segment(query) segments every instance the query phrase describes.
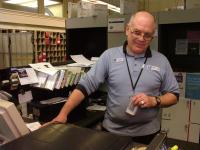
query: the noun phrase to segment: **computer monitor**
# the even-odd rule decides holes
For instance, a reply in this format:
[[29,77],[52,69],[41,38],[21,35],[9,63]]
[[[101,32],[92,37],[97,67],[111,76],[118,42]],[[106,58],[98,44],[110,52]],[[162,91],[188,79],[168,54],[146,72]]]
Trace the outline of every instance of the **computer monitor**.
[[0,99],[0,144],[3,144],[13,140],[29,133],[30,132],[22,118],[16,107],[14,103],[4,100]]

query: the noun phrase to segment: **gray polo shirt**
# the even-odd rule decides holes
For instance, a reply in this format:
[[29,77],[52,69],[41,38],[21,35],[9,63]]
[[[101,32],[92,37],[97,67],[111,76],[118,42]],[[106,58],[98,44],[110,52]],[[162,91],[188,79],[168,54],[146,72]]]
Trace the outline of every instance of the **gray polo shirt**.
[[[90,69],[86,75],[78,84],[81,85],[88,95],[98,89],[99,85],[104,82],[107,84],[108,90],[107,108],[104,120],[103,125],[108,131],[119,134],[131,136],[133,137],[138,136],[142,136],[150,134],[157,132],[160,128],[160,123],[159,108],[139,108],[135,116],[131,116],[125,112],[129,102],[129,97],[136,94],[141,92],[146,94],[150,96],[157,96],[169,92],[177,94],[179,93],[178,88],[178,84],[174,76],[174,74],[168,61],[166,57],[160,53],[155,51],[151,51],[151,56],[148,57],[142,73],[134,90],[133,90],[125,59],[125,55],[123,51],[123,46],[117,47],[106,50],[101,56],[95,66]],[[134,85],[145,60],[144,54],[136,56],[132,56],[127,54],[127,58],[130,70],[130,74]]]

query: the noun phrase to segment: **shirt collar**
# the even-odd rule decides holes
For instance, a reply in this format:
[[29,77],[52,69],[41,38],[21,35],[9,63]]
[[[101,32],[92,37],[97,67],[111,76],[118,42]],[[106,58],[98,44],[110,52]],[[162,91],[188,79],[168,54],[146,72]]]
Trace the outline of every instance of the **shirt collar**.
[[150,47],[148,47],[145,53],[137,55],[137,56],[134,54],[129,50],[127,50],[127,44],[128,44],[127,40],[126,40],[123,45],[123,51],[124,53],[129,55],[132,56],[140,58],[141,57],[146,57],[147,58],[152,57],[152,53],[151,52]]
[[148,47],[145,53],[139,54],[135,54],[127,48],[127,54],[130,56],[134,56],[136,58],[148,57],[147,58],[152,57],[152,54],[150,48]]

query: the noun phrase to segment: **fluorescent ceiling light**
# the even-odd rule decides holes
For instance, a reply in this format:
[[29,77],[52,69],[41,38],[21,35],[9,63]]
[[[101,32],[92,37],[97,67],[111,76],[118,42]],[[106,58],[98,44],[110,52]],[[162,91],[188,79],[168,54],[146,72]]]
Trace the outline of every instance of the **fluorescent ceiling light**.
[[116,6],[110,4],[99,0],[82,0],[82,1],[91,3],[96,4],[100,4],[109,6],[108,7],[108,9],[109,9],[116,12],[120,13],[120,8]]
[[[4,2],[12,4],[17,4],[23,6],[35,8],[39,7],[38,6],[37,0],[8,0]],[[58,2],[57,2],[50,0],[44,0],[44,6],[48,6],[56,4],[60,3]]]

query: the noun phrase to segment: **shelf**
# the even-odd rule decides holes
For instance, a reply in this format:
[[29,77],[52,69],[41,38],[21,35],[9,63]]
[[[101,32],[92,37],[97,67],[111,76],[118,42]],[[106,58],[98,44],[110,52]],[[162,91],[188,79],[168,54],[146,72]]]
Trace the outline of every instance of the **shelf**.
[[50,32],[38,31],[34,31],[34,39],[35,63],[40,62],[60,63],[66,62],[66,37],[65,33],[57,32]]

